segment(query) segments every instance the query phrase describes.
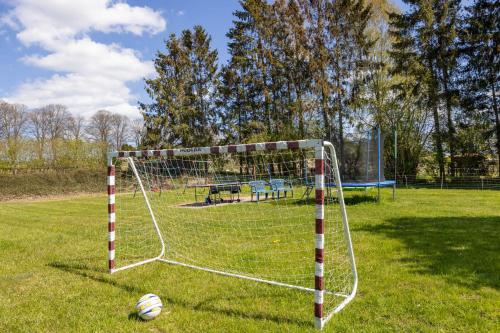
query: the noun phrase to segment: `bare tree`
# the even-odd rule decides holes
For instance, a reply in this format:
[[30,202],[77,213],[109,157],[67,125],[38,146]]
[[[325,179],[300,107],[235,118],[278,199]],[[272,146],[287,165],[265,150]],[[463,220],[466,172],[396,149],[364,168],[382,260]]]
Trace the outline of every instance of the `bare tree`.
[[36,152],[38,160],[43,160],[44,158],[45,147],[48,139],[49,121],[47,113],[42,108],[33,110],[29,114],[29,130],[32,135],[36,141]]
[[118,114],[113,114],[112,119],[112,127],[113,147],[118,150],[125,144],[128,139],[129,133],[128,131],[130,122],[129,118],[126,116]]
[[82,116],[72,116],[69,120],[68,129],[67,127],[68,134],[71,138],[78,141],[78,140],[82,140],[83,136],[83,132],[85,124],[85,118]]
[[72,117],[66,106],[57,104],[51,104],[30,112],[30,123],[31,131],[37,142],[37,154],[39,159],[43,159],[47,140],[50,144],[50,150],[53,163],[57,160],[58,154],[58,145],[60,141],[64,139]]
[[90,118],[87,124],[86,128],[86,132],[90,140],[94,141],[101,146],[101,153],[104,160],[106,158],[110,143],[112,139],[112,113],[106,110],[99,110]]
[[5,141],[6,147],[6,154],[11,164],[15,168],[18,162],[21,148],[22,135],[27,121],[27,106],[20,104],[11,104],[4,102],[0,102],[0,127],[2,130],[0,133]]
[[6,124],[6,120],[7,112],[10,106],[7,102],[0,100],[0,139],[5,139],[7,130]]
[[48,133],[49,135],[51,145],[52,159],[53,163],[57,162],[58,156],[58,149],[60,141],[64,139],[69,125],[69,120],[71,119],[71,115],[68,110],[66,106],[58,104],[51,104],[44,107],[48,115],[49,123]]
[[142,139],[145,133],[145,129],[144,122],[142,118],[135,118],[131,123],[131,135],[134,141],[136,149],[137,147],[138,149],[142,141]]
[[113,117],[112,113],[106,110],[99,110],[91,117],[88,123],[86,128],[86,132],[90,139],[97,142],[109,144],[111,140],[112,130],[112,123]]
[[63,139],[67,129],[69,125],[69,121],[71,116],[66,106],[58,104],[50,104],[43,108],[47,114],[49,121],[49,126],[48,131],[50,140]]

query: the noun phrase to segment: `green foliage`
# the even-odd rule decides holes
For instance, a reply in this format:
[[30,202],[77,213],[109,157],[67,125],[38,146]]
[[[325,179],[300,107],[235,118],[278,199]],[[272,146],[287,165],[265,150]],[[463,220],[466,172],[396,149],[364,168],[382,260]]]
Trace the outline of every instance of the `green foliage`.
[[[158,77],[146,81],[146,90],[155,102],[141,105],[147,129],[147,145],[159,147],[208,145],[241,142],[299,139],[309,137],[323,138],[336,144],[341,165],[343,160],[343,141],[346,132],[379,126],[386,132],[399,131],[397,168],[401,174],[416,174],[421,161],[432,156],[441,176],[458,174],[467,154],[487,156],[500,152],[500,118],[497,104],[499,63],[498,50],[498,3],[488,0],[476,0],[464,13],[459,0],[404,1],[409,5],[407,12],[401,12],[388,1],[316,0],[312,1],[280,0],[270,2],[262,0],[242,0],[240,9],[234,12],[233,25],[227,34],[230,60],[218,70],[216,63],[217,53],[210,48],[210,38],[201,27],[183,31],[180,36],[171,35],[166,44],[166,52],[157,54],[155,65]],[[470,136],[484,138],[486,145],[470,145]],[[393,170],[397,166],[391,156],[385,159],[387,170]],[[386,152],[392,151],[393,140],[386,140]]]
[[[12,172],[16,170],[31,169],[45,169],[50,168],[55,170],[60,169],[102,169],[106,164],[106,155],[108,148],[108,144],[99,142],[89,142],[81,140],[67,139],[58,138],[50,141],[50,152],[55,151],[57,154],[52,154],[49,158],[45,156],[38,158],[38,150],[35,139],[27,139],[17,140],[16,145],[4,141],[0,141],[0,146],[8,150],[2,154],[9,156],[9,152],[14,149],[16,153],[16,163],[11,159],[1,159],[0,168],[2,172]],[[0,149],[0,154],[2,153],[2,149]]]
[[[456,149],[456,138],[455,119],[453,113],[453,97],[456,93],[453,83],[457,73],[457,56],[456,35],[459,6],[459,1],[453,0],[435,0],[427,2],[409,0],[404,1],[411,6],[407,13],[399,14],[391,14],[391,28],[395,41],[392,54],[395,64],[394,71],[399,74],[413,76],[421,87],[417,90],[410,87],[410,91],[421,92],[417,96],[424,100],[419,105],[425,105],[432,113],[434,125],[434,131],[433,135],[436,158],[441,175],[445,174],[444,145],[444,134],[443,127],[447,126],[447,133],[446,137],[451,158],[451,172],[454,176]],[[398,86],[399,90],[405,86]],[[406,93],[405,88],[402,93]]]
[[[488,124],[484,127],[478,126],[484,138],[489,139],[496,136],[495,148],[496,146],[497,155],[500,151],[500,112],[498,106],[498,92],[500,88],[499,78],[500,70],[499,42],[500,38],[500,5],[498,1],[482,0],[477,0],[471,6],[467,7],[467,13],[463,22],[461,54],[465,64],[462,69],[462,80],[463,88],[462,101],[465,111],[464,117],[467,122],[479,124]],[[498,155],[497,165],[497,169],[500,176],[500,155]],[[484,149],[479,149],[475,152],[484,156]]]

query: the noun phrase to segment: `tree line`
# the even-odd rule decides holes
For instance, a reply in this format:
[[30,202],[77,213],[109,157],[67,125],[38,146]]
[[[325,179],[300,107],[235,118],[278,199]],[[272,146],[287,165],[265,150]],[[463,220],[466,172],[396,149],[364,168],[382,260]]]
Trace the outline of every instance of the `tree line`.
[[[500,125],[497,101],[499,66],[499,3],[491,0],[477,0],[467,6],[457,0],[404,1],[410,8],[402,13],[386,0],[277,0],[270,3],[264,0],[242,0],[227,35],[229,58],[227,63],[219,65],[217,51],[211,45],[211,38],[200,25],[169,36],[164,50],[158,51],[154,61],[156,76],[145,81],[150,101],[139,103],[146,128],[142,143],[146,147],[172,147],[282,140],[316,137],[332,141],[337,147],[341,160],[344,153],[344,141],[350,132],[379,127],[387,134],[397,129],[399,158],[397,167],[400,173],[413,175],[423,171],[440,176],[457,175],[465,168],[479,169],[485,174],[494,162],[499,173]],[[389,169],[396,167],[387,148],[385,161]],[[386,146],[394,145],[392,137],[387,135]]]
[[24,104],[11,104],[0,100],[0,167],[16,170],[23,167],[34,168],[76,168],[80,167],[93,168],[101,168],[106,162],[106,154],[109,149],[130,149],[132,144],[139,146],[144,130],[142,119],[131,120],[125,116],[105,110],[100,110],[94,113],[89,119],[71,114],[65,105],[52,104],[36,109],[29,110]]

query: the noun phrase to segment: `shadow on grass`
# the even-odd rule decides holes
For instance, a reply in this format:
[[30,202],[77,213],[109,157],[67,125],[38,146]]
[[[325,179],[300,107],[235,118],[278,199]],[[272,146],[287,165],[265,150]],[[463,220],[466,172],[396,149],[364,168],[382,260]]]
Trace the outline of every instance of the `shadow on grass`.
[[129,313],[128,318],[129,320],[136,321],[142,321],[142,320],[138,314],[138,312],[136,311],[132,311],[134,312]]
[[[296,318],[288,318],[270,314],[248,311],[239,310],[234,308],[228,309],[221,308],[209,303],[222,300],[230,300],[234,297],[209,297],[195,304],[190,303],[181,299],[170,297],[166,295],[158,295],[163,301],[172,304],[191,310],[221,314],[228,316],[254,320],[272,321],[280,324],[284,323],[309,328],[313,327],[312,321],[301,320]],[[48,266],[62,271],[68,273],[73,274],[100,283],[109,285],[123,290],[127,292],[136,294],[142,296],[150,291],[135,285],[118,282],[108,274],[100,274],[91,268],[87,267],[83,264],[79,264],[75,265],[62,262],[50,262]],[[262,294],[255,294],[245,297],[237,296],[233,299],[241,300],[244,298],[251,298],[257,301],[258,299],[267,296]],[[131,312],[128,316],[128,320],[141,320],[138,316],[137,312]],[[275,295],[270,295],[273,299],[278,297]]]
[[[350,194],[346,193],[344,197],[344,201],[347,206],[360,204],[365,203],[377,203],[377,199],[376,195],[372,195],[368,193],[360,194]],[[292,203],[295,205],[305,205],[303,204],[311,205],[315,205],[314,193],[312,196],[291,201],[288,201],[288,204]],[[325,198],[325,204],[337,204],[338,201],[335,193],[330,196]]]
[[361,195],[357,194],[353,195],[347,195],[344,197],[344,201],[346,205],[355,205],[363,203],[377,203],[377,197],[372,195],[366,194]]
[[380,234],[399,240],[406,246],[409,254],[400,260],[411,267],[416,273],[430,275],[438,275],[448,281],[474,289],[482,287],[489,287],[500,289],[500,241],[500,216],[477,217],[461,216],[459,217],[408,217],[389,219],[383,224],[363,227],[356,230]]

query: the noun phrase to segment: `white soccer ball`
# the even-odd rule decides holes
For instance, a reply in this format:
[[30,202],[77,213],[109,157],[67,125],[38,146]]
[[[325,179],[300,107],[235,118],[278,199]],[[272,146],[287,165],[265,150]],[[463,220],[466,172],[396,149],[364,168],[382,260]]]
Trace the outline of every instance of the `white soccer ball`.
[[162,304],[161,300],[157,295],[151,294],[146,294],[140,298],[136,305],[136,309],[140,318],[144,320],[150,320],[156,318],[161,312],[162,308]]

